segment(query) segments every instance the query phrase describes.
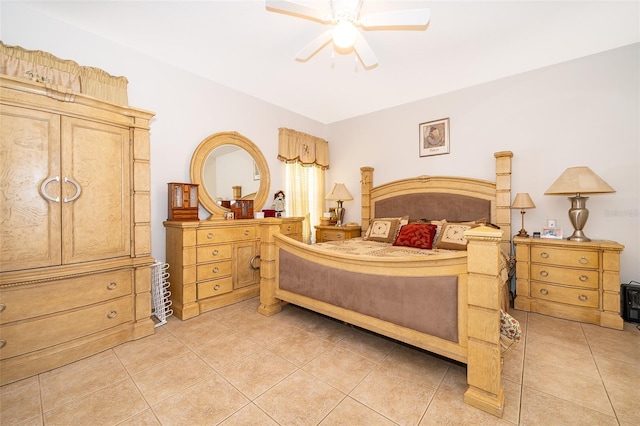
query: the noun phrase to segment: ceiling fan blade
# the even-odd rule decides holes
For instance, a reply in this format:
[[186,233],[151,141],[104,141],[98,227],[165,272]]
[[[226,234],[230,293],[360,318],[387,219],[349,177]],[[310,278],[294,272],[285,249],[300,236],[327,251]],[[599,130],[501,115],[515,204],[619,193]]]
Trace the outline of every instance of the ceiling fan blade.
[[379,12],[367,14],[360,18],[359,25],[364,28],[404,26],[425,27],[430,21],[430,9],[410,9],[408,10],[402,10]]
[[332,15],[325,11],[290,1],[282,0],[266,0],[266,6],[267,10],[296,16],[317,21],[323,23],[330,23],[332,20]]
[[329,43],[332,39],[332,30],[328,30],[323,33],[317,37],[308,44],[301,50],[300,50],[296,56],[296,60],[304,62],[308,60],[313,56],[322,48]]
[[354,48],[364,67],[368,69],[375,67],[378,63],[378,59],[369,45],[362,34],[358,32],[355,43]]

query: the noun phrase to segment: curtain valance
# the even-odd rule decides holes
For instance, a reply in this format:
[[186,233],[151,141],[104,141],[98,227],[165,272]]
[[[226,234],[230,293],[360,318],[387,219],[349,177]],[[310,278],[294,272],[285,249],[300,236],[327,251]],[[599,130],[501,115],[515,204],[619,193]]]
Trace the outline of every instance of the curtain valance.
[[279,128],[279,135],[278,159],[285,162],[297,162],[303,165],[315,165],[324,169],[329,169],[329,154],[328,141],[308,134],[285,128]]
[[98,68],[82,66],[71,60],[63,60],[50,53],[36,50],[27,50],[17,46],[8,46],[0,41],[0,73],[8,76],[35,81],[49,85],[60,86],[71,90],[75,92],[89,95],[105,101],[121,105],[128,105],[127,87],[128,81],[125,77],[115,77]]

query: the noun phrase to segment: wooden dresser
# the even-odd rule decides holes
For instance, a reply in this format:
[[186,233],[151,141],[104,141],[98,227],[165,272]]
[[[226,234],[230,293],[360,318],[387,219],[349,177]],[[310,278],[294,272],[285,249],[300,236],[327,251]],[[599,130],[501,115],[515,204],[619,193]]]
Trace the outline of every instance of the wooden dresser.
[[319,225],[315,226],[316,232],[316,242],[337,241],[360,237],[361,233],[361,229],[359,225],[337,226],[330,226]]
[[151,318],[150,193],[149,161],[150,157],[149,124],[153,113],[109,103],[44,84],[1,76],[0,81],[0,170],[0,321],[0,384],[8,383],[58,367],[115,346],[126,341],[153,334],[154,324]]
[[545,314],[561,318],[597,324],[621,330],[624,322],[619,313],[620,309],[620,253],[625,247],[615,242],[606,241],[576,242],[565,240],[514,237],[516,257],[516,288],[515,309]]
[[[169,265],[171,299],[174,315],[183,320],[194,317],[203,312],[224,306],[259,295],[260,233],[262,219],[231,220],[215,219],[204,221],[165,221],[166,235],[166,260]],[[302,217],[280,219],[280,232],[302,242]]]

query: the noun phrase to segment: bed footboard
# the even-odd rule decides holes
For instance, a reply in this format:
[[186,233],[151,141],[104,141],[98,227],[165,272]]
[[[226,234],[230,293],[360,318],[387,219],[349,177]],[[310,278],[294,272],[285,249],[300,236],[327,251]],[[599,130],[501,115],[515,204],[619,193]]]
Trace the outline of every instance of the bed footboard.
[[[267,316],[280,312],[284,300],[419,347],[467,364],[467,377],[468,387],[464,395],[464,402],[501,418],[504,405],[504,395],[501,383],[500,317],[501,261],[500,246],[502,231],[486,227],[478,227],[464,233],[469,242],[466,254],[455,253],[430,265],[428,275],[442,276],[457,275],[458,287],[458,343],[394,324],[283,289],[279,288],[278,273],[279,250],[308,250],[297,242],[290,242],[278,235],[280,219],[267,219],[261,229],[261,275],[259,312]],[[407,272],[407,268],[398,268],[396,273],[417,276],[426,269],[422,266],[411,272]]]

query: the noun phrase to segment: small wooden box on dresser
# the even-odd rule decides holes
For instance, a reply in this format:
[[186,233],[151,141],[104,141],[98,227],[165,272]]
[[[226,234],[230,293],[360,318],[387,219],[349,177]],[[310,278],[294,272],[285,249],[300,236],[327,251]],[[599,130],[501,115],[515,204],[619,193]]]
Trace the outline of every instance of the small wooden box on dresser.
[[360,237],[361,233],[361,229],[359,225],[336,226],[330,225],[315,225],[316,233],[316,242],[321,242],[345,240],[353,238]]
[[149,126],[153,113],[103,101],[56,86],[0,76],[0,148],[2,160],[0,179],[0,324],[0,385],[13,382],[78,360],[131,340],[154,334],[151,305],[150,174],[150,149]]
[[[171,300],[174,315],[183,320],[197,316],[201,313],[259,295],[260,275],[259,271],[260,237],[260,229],[264,219],[229,220],[214,219],[205,221],[165,221],[166,235],[166,260],[169,265]],[[280,218],[280,232],[302,242],[302,217]]]
[[544,314],[566,319],[590,323],[621,330],[623,326],[623,320],[619,313],[620,307],[620,254],[624,246],[612,241],[575,242],[567,240],[514,237],[516,260],[516,296],[514,304],[516,309]]

